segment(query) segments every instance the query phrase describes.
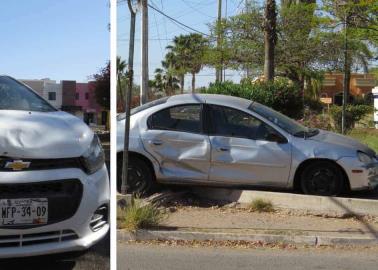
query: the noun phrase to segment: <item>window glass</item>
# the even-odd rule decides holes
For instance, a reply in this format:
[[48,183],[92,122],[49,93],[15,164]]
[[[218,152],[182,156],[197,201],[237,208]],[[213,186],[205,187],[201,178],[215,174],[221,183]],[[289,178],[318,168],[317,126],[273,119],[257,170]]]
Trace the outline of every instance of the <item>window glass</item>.
[[56,93],[54,92],[49,92],[48,95],[48,99],[52,101],[55,101],[56,99]]
[[0,76],[0,110],[12,110],[35,111],[39,111],[44,112],[55,111],[55,109],[50,105],[46,101],[24,85],[13,79],[9,77],[5,76]]
[[238,137],[251,139],[256,140],[269,140],[269,136],[274,133],[279,136],[277,131],[272,128],[263,122],[249,114],[245,113],[245,112],[230,108],[221,106],[211,105],[211,109],[212,129],[210,133],[213,135],[223,136]]
[[171,130],[188,132],[195,133],[201,133],[201,121],[200,117],[201,113],[201,105],[184,105],[182,106],[177,106],[165,109],[158,112],[152,115],[149,119],[149,128],[154,129]]
[[[145,110],[153,107],[159,105],[166,103],[169,97],[165,97],[163,98],[146,103],[145,104],[131,109],[130,114],[131,115],[141,112]],[[120,113],[122,114],[117,115],[117,120],[120,121],[125,119],[126,118],[126,114],[124,113]]]

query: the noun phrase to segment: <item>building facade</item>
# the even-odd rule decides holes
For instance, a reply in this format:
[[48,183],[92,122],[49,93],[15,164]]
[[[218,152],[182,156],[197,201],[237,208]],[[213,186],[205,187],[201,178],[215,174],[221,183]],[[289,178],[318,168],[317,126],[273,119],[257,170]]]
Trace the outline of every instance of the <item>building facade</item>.
[[36,80],[25,80],[21,79],[20,81],[27,85],[34,90],[40,95],[50,102],[52,105],[58,109],[61,109],[62,105],[62,87],[61,83],[57,83],[56,81],[45,78],[46,79]]
[[[342,104],[343,92],[344,81],[344,77],[343,73],[329,73],[325,75],[320,93],[320,98],[332,98],[332,103],[340,105]],[[350,90],[349,94],[351,99],[358,96],[360,97],[364,97],[367,95],[371,95],[372,89],[376,86],[376,82],[374,76],[370,74],[366,74],[352,73],[350,81]]]
[[88,124],[101,125],[106,125],[109,113],[105,110],[97,103],[95,93],[95,82],[79,83],[73,80],[63,80],[58,83],[55,81],[49,79],[33,80],[22,80],[21,81],[47,100],[57,109],[65,111],[75,115]]

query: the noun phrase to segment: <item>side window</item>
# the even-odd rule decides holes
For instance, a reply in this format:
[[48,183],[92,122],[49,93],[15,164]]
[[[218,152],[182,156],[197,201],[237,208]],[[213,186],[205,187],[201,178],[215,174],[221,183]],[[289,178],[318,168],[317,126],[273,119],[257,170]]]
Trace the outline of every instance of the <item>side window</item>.
[[237,137],[246,138],[256,140],[269,140],[272,133],[279,136],[278,132],[260,120],[245,112],[230,108],[221,106],[211,105],[211,109],[212,127],[211,134],[221,136]]
[[148,127],[151,129],[168,130],[188,132],[195,133],[201,133],[201,105],[182,105],[168,108],[155,113],[148,119]]

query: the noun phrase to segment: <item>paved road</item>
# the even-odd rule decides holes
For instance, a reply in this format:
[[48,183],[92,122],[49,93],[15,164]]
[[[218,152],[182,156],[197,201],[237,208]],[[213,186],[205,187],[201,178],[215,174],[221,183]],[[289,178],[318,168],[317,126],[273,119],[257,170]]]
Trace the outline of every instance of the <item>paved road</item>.
[[29,258],[30,259],[20,259],[9,261],[0,261],[0,269],[3,270],[9,269],[14,270],[72,270],[106,270],[110,269],[110,244],[109,235],[101,241],[86,253],[78,257],[69,259],[65,258],[57,258],[49,256]]
[[117,249],[118,256],[117,257],[118,270],[156,270],[160,269],[165,270],[190,270],[194,269],[209,270],[243,269],[254,270],[260,269],[269,270],[283,269],[291,270],[304,269],[308,270],[315,269],[331,269],[335,270],[340,269],[346,270],[378,269],[378,258],[375,251],[361,250],[356,251],[328,250],[287,250],[265,249],[237,249],[215,248],[165,247],[156,245],[126,244],[119,243]]

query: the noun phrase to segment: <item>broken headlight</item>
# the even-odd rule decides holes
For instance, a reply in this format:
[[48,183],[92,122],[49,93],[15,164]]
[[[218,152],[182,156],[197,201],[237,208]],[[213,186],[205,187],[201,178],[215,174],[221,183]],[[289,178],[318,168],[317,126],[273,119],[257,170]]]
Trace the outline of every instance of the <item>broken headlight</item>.
[[102,168],[105,162],[105,156],[99,139],[97,135],[94,135],[94,137],[91,143],[89,148],[83,155],[81,159],[86,172],[89,174],[92,174],[98,171],[98,170]]

